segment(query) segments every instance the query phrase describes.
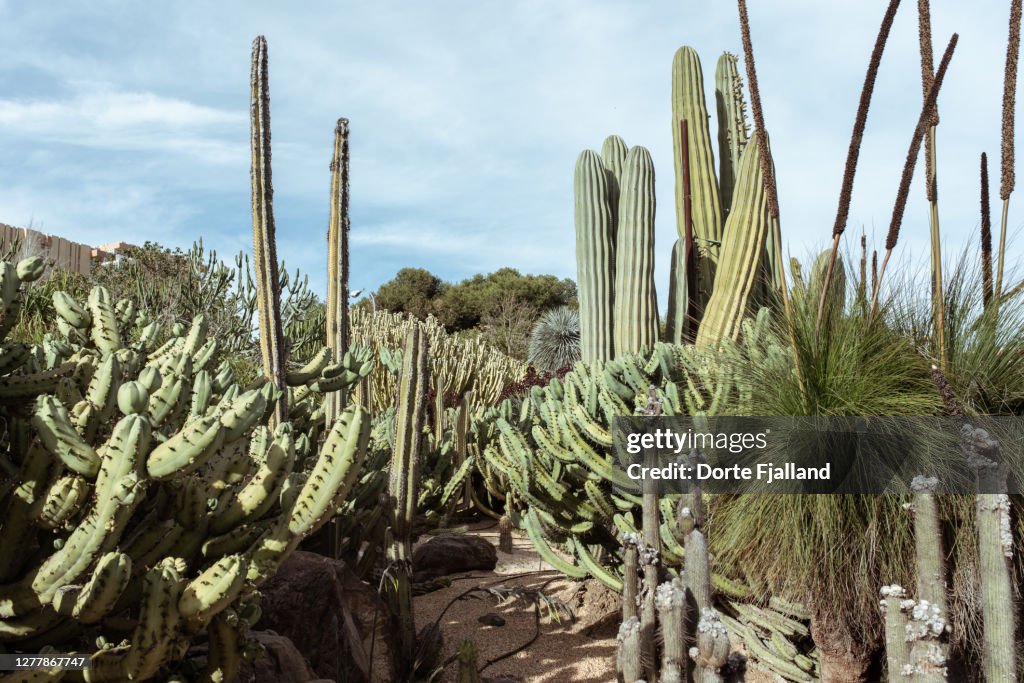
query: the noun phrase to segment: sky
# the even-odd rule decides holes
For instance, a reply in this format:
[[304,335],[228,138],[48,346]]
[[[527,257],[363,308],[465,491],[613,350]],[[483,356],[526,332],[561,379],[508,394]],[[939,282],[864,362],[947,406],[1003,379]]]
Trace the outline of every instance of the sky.
[[[663,307],[667,295],[668,259],[675,236],[670,101],[672,55],[683,44],[700,53],[712,103],[714,62],[722,51],[741,52],[736,7],[731,1],[692,0],[624,2],[614,0],[374,2],[129,2],[31,3],[0,0],[0,147],[0,220],[91,244],[153,241],[186,249],[198,238],[226,259],[251,246],[248,108],[251,41],[259,33],[268,37],[278,255],[309,275],[312,288],[325,292],[329,165],[334,124],[340,115],[351,119],[351,286],[373,290],[403,267],[424,267],[450,282],[507,266],[531,273],[575,277],[572,178],[576,156],[613,133],[651,150],[657,173],[656,284]],[[749,0],[752,31],[767,129],[772,138],[786,251],[804,260],[829,244],[847,146],[865,69],[886,3],[882,0]],[[940,100],[938,139],[939,206],[945,250],[950,257],[978,233],[978,156],[988,151],[995,202],[998,198],[1000,116],[1009,0],[932,0],[936,60],[954,30],[961,36]],[[847,240],[856,245],[862,226],[881,249],[921,97],[915,2],[903,0],[881,67],[854,189]],[[920,171],[908,206],[898,257],[920,266],[927,261],[928,213]],[[1011,202],[1011,233],[1024,224],[1024,206]]]

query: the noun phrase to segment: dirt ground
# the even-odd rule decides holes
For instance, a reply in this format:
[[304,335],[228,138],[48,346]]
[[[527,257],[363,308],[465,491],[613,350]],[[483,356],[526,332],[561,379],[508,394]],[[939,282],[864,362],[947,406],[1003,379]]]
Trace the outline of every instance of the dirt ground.
[[[616,631],[621,617],[621,597],[594,580],[582,582],[567,579],[544,562],[524,535],[513,534],[513,554],[498,552],[498,564],[493,572],[479,571],[451,575],[452,586],[415,597],[415,612],[418,629],[439,618],[444,637],[444,658],[453,655],[463,640],[473,640],[477,646],[481,681],[494,683],[615,683]],[[571,610],[575,618],[564,617],[556,621],[543,614],[539,621],[532,603],[521,598],[500,602],[496,596],[472,589],[513,588],[531,589],[560,600]],[[468,531],[498,545],[497,525],[491,522],[483,522],[470,527]],[[749,683],[771,683],[780,679],[750,666],[744,679]],[[504,626],[485,625],[478,620],[486,615],[497,615],[504,619]],[[457,663],[446,668],[442,683],[456,682]]]
[[[542,561],[527,538],[515,534],[513,554],[498,552],[498,564],[493,572],[478,571],[452,575],[452,586],[415,598],[415,611],[418,628],[433,621],[444,611],[440,623],[445,641],[444,657],[453,655],[462,641],[469,639],[476,643],[482,680],[534,683],[548,682],[607,683],[615,681],[615,637],[620,609],[617,597],[592,582],[581,583],[565,578]],[[557,622],[543,613],[538,621],[533,603],[521,598],[502,602],[496,597],[482,592],[464,593],[475,588],[520,587],[535,590],[564,602],[577,617],[572,619],[564,615]],[[498,545],[497,525],[489,521],[470,527],[470,532]],[[502,626],[483,625],[478,618],[489,614],[498,615],[506,621]],[[441,681],[456,681],[457,666],[452,664]],[[606,625],[599,620],[604,614],[609,616]]]

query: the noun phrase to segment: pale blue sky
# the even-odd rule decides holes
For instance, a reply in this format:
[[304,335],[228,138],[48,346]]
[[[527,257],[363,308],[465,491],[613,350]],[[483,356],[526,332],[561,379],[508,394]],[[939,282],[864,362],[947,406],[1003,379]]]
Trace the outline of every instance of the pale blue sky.
[[[674,237],[669,67],[676,47],[693,44],[702,56],[708,87],[720,51],[740,52],[735,4],[705,0],[631,2],[598,0],[437,2],[219,2],[129,3],[97,0],[78,4],[0,2],[0,146],[0,222],[27,225],[85,243],[152,240],[184,248],[200,237],[227,258],[250,245],[248,126],[247,116],[250,43],[261,32],[269,40],[278,250],[290,267],[300,266],[323,291],[331,136],[336,117],[352,119],[352,286],[374,288],[404,266],[426,267],[449,281],[511,265],[523,271],[574,277],[571,174],[577,153],[613,132],[651,149],[658,175],[658,290],[664,302],[668,257]],[[863,73],[886,1],[877,0],[749,0],[767,126],[773,138],[786,248],[800,257],[828,243],[845,154]],[[987,150],[997,197],[1000,102],[1009,0],[932,0],[937,55],[953,30],[962,35],[940,102],[939,154],[940,211],[946,242],[957,249],[978,232],[977,155]],[[864,145],[850,219],[849,240],[858,238],[861,224],[882,243],[920,98],[915,2],[904,0],[883,62]],[[904,228],[905,259],[926,260],[927,212],[918,175]],[[1013,204],[1011,227],[1022,224],[1023,198]]]

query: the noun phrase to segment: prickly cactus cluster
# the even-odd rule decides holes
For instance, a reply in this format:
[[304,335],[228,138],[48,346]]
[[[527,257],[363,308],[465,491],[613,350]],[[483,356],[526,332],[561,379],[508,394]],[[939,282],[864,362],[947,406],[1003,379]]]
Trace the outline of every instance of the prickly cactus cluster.
[[[2,544],[9,549],[0,561],[0,640],[8,650],[32,652],[46,644],[66,652],[94,653],[85,680],[145,680],[183,656],[193,637],[205,632],[212,648],[205,680],[231,680],[247,650],[245,630],[259,615],[258,589],[290,551],[322,525],[340,504],[359,472],[370,431],[368,415],[354,405],[335,422],[319,447],[322,421],[308,419],[319,407],[269,429],[266,425],[279,391],[265,380],[241,387],[227,364],[217,364],[216,344],[206,341],[205,319],[197,317],[189,329],[161,330],[127,300],[116,302],[99,286],[82,303],[59,291],[53,297],[58,330],[35,347],[3,341],[4,366],[0,386],[4,423]],[[41,261],[0,264],[6,334],[17,315],[23,285],[41,274]],[[290,379],[314,384],[322,378],[321,369],[308,368]],[[295,392],[312,390],[303,382]]]

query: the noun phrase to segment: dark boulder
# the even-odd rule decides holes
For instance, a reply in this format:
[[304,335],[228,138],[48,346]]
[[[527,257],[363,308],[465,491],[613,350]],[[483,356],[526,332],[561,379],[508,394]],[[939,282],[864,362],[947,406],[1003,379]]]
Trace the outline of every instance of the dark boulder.
[[414,581],[418,582],[456,573],[477,570],[493,570],[497,563],[497,552],[495,546],[485,539],[474,535],[444,534],[432,538],[416,548],[413,554]]

